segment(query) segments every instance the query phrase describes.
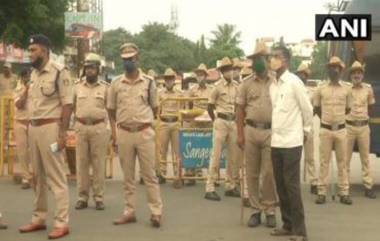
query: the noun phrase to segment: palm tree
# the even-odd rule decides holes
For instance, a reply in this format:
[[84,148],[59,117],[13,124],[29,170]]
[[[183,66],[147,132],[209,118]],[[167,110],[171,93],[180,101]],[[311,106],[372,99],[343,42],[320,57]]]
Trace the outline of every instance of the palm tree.
[[237,46],[240,44],[241,40],[240,41],[241,36],[241,32],[240,31],[236,31],[236,27],[235,25],[227,24],[222,24],[224,25],[219,25],[217,26],[217,30],[212,31],[211,33],[212,33],[214,37],[210,40],[211,44],[211,45],[218,46],[226,46],[224,45],[231,46]]

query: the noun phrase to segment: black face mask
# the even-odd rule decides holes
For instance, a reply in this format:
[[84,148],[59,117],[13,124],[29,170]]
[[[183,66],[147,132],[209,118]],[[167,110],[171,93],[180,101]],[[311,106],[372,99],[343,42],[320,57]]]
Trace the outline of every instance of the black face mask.
[[329,69],[328,73],[329,75],[330,80],[335,81],[339,79],[340,73],[338,70],[334,69]]
[[127,73],[132,73],[136,71],[137,67],[136,63],[133,60],[129,59],[125,59],[124,62],[124,68]]
[[43,62],[43,58],[42,57],[38,57],[35,61],[31,63],[32,67],[38,69],[40,68]]
[[92,84],[96,82],[97,80],[97,76],[86,76],[86,80],[87,82]]

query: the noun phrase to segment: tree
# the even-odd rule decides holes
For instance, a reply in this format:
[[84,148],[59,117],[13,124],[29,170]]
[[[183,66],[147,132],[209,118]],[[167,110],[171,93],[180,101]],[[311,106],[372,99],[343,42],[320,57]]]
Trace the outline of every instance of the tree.
[[328,61],[328,55],[327,42],[318,42],[318,44],[316,45],[312,54],[312,59],[311,66],[312,76],[310,76],[314,79],[324,79],[326,76],[326,64]]
[[67,9],[68,5],[72,0],[27,0],[29,1],[21,0],[1,0],[0,17],[0,40],[8,44],[15,44],[20,47],[25,48],[29,45],[28,40],[30,35],[37,33],[42,33],[49,37],[55,50],[62,50],[65,42],[64,31],[64,13]]
[[231,58],[244,56],[243,50],[239,47],[241,36],[241,32],[236,30],[236,26],[228,24],[217,25],[217,30],[212,31],[213,38],[209,40],[211,44],[209,51],[210,51],[210,57],[207,64],[210,66],[215,65],[216,61],[221,59],[226,56]]
[[129,42],[133,42],[134,38],[132,34],[122,28],[118,28],[118,29],[111,30],[104,32],[103,37],[102,44],[103,54],[106,58],[108,60],[112,60],[115,64],[115,68],[114,73],[121,73],[123,70],[123,65],[122,60],[120,57],[120,46],[124,43]]

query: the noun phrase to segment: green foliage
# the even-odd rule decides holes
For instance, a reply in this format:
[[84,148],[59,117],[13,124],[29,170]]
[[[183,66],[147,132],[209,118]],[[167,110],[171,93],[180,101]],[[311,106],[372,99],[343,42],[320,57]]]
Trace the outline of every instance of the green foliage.
[[53,45],[53,49],[57,51],[62,50],[65,44],[64,31],[64,12],[66,11],[68,4],[71,0],[1,0],[0,17],[0,40],[8,44],[15,44],[25,49],[28,45],[28,40],[30,35],[37,33],[43,33],[49,37]]
[[311,67],[312,74],[311,78],[316,79],[322,79],[326,78],[326,64],[328,61],[328,47],[327,42],[318,42],[318,43],[314,49],[312,56],[312,60]]
[[122,66],[122,62],[120,58],[119,47],[123,42],[130,41],[136,43],[139,47],[141,52],[140,57],[140,65],[145,71],[152,69],[159,73],[163,73],[166,68],[170,67],[180,72],[184,72],[191,71],[201,63],[205,63],[210,67],[215,66],[216,61],[226,56],[232,57],[240,57],[245,54],[238,46],[240,43],[240,32],[237,32],[235,26],[226,24],[218,26],[216,31],[212,31],[213,39],[210,40],[211,44],[210,48],[207,48],[205,37],[202,35],[199,41],[196,43],[177,35],[171,31],[168,25],[157,23],[150,23],[143,26],[142,32],[132,35],[122,28],[108,31],[104,33],[103,44],[103,50],[104,54],[108,60],[113,60],[116,67],[114,73],[119,73],[123,71]]

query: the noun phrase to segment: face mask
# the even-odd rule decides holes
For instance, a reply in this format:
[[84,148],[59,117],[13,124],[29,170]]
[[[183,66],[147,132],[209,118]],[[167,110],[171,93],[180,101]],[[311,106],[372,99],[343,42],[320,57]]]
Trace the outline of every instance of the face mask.
[[340,73],[338,70],[334,69],[329,69],[329,76],[330,80],[333,80],[334,81],[339,79]]
[[128,60],[124,60],[124,69],[125,69],[127,73],[134,73],[132,72],[136,71],[137,67],[135,62],[133,60],[127,59]]
[[264,72],[265,74],[266,68],[265,63],[263,59],[262,58],[258,58],[260,59],[255,60],[254,67],[254,71],[259,75],[263,74]]
[[234,71],[231,70],[223,72],[223,77],[229,82],[231,82],[233,76],[233,72]]
[[278,58],[271,58],[270,64],[270,68],[274,71],[276,71],[282,67],[282,60]]
[[172,90],[174,86],[174,83],[172,82],[169,82],[165,83],[165,85],[168,90]]
[[88,83],[92,83],[91,84],[96,82],[97,80],[97,76],[86,76],[86,80]]
[[42,57],[38,57],[35,61],[31,63],[32,67],[38,69],[40,68],[43,62],[43,58]]

